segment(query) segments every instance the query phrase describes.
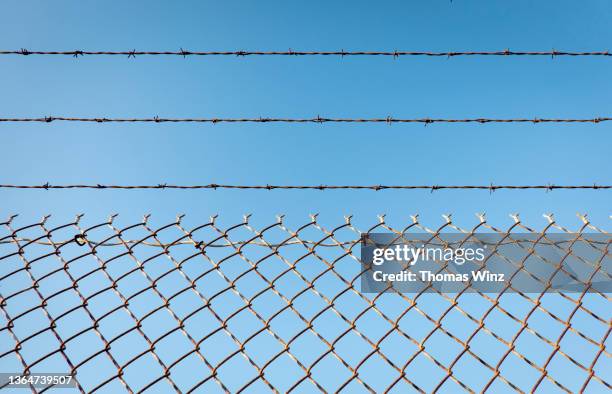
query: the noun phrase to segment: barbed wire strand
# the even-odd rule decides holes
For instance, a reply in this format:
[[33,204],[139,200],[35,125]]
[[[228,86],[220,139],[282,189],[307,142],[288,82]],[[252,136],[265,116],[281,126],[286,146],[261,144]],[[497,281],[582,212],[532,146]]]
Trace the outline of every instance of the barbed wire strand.
[[422,124],[445,123],[534,123],[599,123],[612,121],[612,117],[576,118],[466,118],[461,119],[443,118],[396,118],[389,116],[382,118],[330,118],[318,116],[313,118],[276,118],[266,117],[244,118],[163,118],[158,116],[139,118],[78,117],[47,116],[32,118],[0,118],[0,122],[37,122],[46,123],[57,122],[127,123],[253,123],[372,123],[418,123]]
[[175,51],[145,51],[129,50],[107,51],[76,50],[66,51],[32,51],[25,48],[17,50],[0,50],[0,55],[20,55],[24,56],[41,55],[71,56],[77,58],[81,56],[126,56],[131,59],[141,55],[152,56],[234,56],[238,57],[255,56],[338,56],[342,57],[349,56],[386,56],[395,58],[409,56],[438,57],[477,56],[545,56],[553,58],[562,56],[569,57],[601,56],[607,57],[612,55],[609,51],[560,51],[553,49],[549,51],[513,51],[509,49],[494,51],[375,51],[347,51],[343,50],[329,51],[297,51],[290,49],[283,51],[255,51],[245,50],[223,51],[193,51],[182,49]]
[[199,185],[179,185],[166,183],[145,185],[122,185],[100,184],[65,184],[61,185],[47,183],[43,184],[33,185],[0,184],[0,189],[42,189],[46,190],[57,189],[120,189],[124,190],[143,189],[177,189],[181,190],[198,189],[224,189],[287,190],[295,189],[300,190],[372,190],[376,191],[387,190],[430,190],[431,192],[439,190],[487,190],[491,192],[498,190],[519,190],[536,189],[549,191],[556,190],[603,190],[612,189],[612,185],[585,184],[581,185],[557,185],[553,184],[537,185],[497,185],[493,184],[485,185],[322,185],[274,185],[270,184],[262,185],[205,184]]

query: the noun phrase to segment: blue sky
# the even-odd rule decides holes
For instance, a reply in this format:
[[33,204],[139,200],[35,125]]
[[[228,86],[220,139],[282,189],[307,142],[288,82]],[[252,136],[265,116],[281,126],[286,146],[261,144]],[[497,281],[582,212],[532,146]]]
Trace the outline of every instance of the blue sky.
[[[3,116],[73,115],[78,116],[282,116],[509,117],[588,117],[609,115],[612,82],[609,58],[400,58],[273,58],[91,57],[30,57],[0,58],[0,108]],[[135,183],[420,184],[467,184],[610,183],[610,125],[384,125],[205,125],[161,124],[108,125],[55,123],[51,124],[2,124],[1,129],[3,152],[0,161],[3,183]],[[159,1],[109,2],[102,7],[92,3],[8,1],[2,6],[7,17],[0,27],[0,47],[10,49],[95,49],[288,50],[495,50],[507,48],[526,50],[604,50],[609,48],[611,7],[606,1],[538,3],[530,2],[386,2],[384,6],[365,1],[331,4],[327,2],[185,2],[171,4]],[[265,220],[280,212],[301,221],[312,211],[336,221],[349,212],[370,223],[378,212],[407,217],[414,212],[437,222],[440,214],[452,212],[456,218],[474,222],[473,213],[484,211],[505,223],[508,213],[519,212],[539,223],[541,213],[552,212],[573,222],[575,212],[589,212],[593,220],[608,223],[610,192],[459,192],[278,191],[272,192],[212,191],[181,192],[161,191],[1,191],[2,211],[36,217],[48,213],[63,217],[80,212],[97,217],[115,212],[133,217],[148,212],[165,221],[178,213],[207,216],[215,212],[236,219],[245,212]]]

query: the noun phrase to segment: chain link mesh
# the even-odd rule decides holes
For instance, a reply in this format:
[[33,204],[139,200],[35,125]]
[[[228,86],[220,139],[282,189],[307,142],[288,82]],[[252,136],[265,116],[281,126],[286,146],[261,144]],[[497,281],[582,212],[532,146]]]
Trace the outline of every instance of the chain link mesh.
[[[80,217],[61,226],[51,226],[46,218],[30,225],[18,225],[15,217],[1,223],[0,235],[0,371],[17,373],[58,372],[74,374],[80,392],[367,392],[602,392],[610,390],[610,355],[606,345],[611,326],[608,293],[470,293],[367,294],[359,291],[360,265],[359,245],[363,233],[390,232],[464,233],[466,237],[475,232],[609,234],[581,216],[580,226],[571,230],[556,223],[552,215],[542,230],[532,229],[515,216],[510,226],[502,230],[489,224],[483,215],[472,228],[459,227],[449,217],[439,226],[430,229],[415,216],[407,223],[393,227],[384,216],[372,227],[359,230],[349,217],[337,227],[326,227],[315,216],[299,227],[289,227],[282,217],[265,227],[254,227],[247,216],[243,222],[224,226],[214,217],[204,224],[188,227],[182,217],[164,226],[153,226],[149,218],[128,226],[118,226],[116,218],[88,227]],[[596,246],[609,258],[608,244]],[[44,392],[50,388],[30,387],[33,392]]]

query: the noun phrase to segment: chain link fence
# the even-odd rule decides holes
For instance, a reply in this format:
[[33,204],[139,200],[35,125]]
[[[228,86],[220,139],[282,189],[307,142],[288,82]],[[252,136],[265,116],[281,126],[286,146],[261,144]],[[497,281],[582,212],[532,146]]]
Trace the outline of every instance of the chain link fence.
[[[556,223],[552,216],[537,230],[525,224],[517,216],[504,228],[492,226],[482,214],[472,227],[462,228],[450,218],[431,228],[415,216],[397,226],[382,217],[370,227],[358,229],[350,217],[333,228],[323,225],[315,215],[301,226],[289,226],[281,216],[266,226],[254,226],[248,218],[233,225],[222,225],[217,217],[193,227],[183,217],[160,227],[148,219],[121,227],[115,218],[87,227],[81,217],[57,227],[46,219],[25,226],[14,217],[0,223],[0,371],[20,375],[39,373],[66,373],[74,375],[78,392],[339,392],[608,392],[612,366],[606,344],[611,328],[609,294],[600,292],[490,293],[389,292],[373,294],[360,291],[360,246],[364,234],[457,233],[469,237],[477,232],[540,234],[542,239],[549,233],[609,235],[582,216],[571,230]],[[591,246],[609,260],[609,242]],[[54,386],[28,385],[33,392],[45,392]]]

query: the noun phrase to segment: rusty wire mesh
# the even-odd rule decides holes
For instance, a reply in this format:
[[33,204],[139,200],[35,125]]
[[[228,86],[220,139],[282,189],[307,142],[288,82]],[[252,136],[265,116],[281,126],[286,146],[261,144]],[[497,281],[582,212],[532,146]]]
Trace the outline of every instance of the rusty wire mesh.
[[[537,231],[517,218],[503,229],[491,226],[482,215],[473,227],[461,228],[449,218],[431,229],[415,216],[394,226],[384,217],[369,228],[358,229],[349,218],[334,228],[325,226],[316,217],[300,226],[289,226],[282,217],[265,227],[255,227],[248,219],[233,225],[222,225],[217,217],[197,226],[188,226],[184,217],[160,227],[148,219],[123,227],[115,217],[95,225],[86,225],[81,217],[60,226],[52,225],[47,218],[32,224],[20,224],[15,216],[1,223],[0,238],[1,342],[0,369],[19,373],[64,372],[75,374],[80,392],[319,392],[531,392],[601,392],[610,390],[610,355],[606,344],[611,328],[609,295],[600,293],[492,294],[476,293],[367,294],[359,291],[359,244],[363,233],[456,232],[468,235],[478,231],[500,233],[608,233],[590,223],[584,215],[572,230],[557,224],[552,217]],[[601,251],[609,259],[608,243]],[[47,390],[31,387],[34,392]]]

